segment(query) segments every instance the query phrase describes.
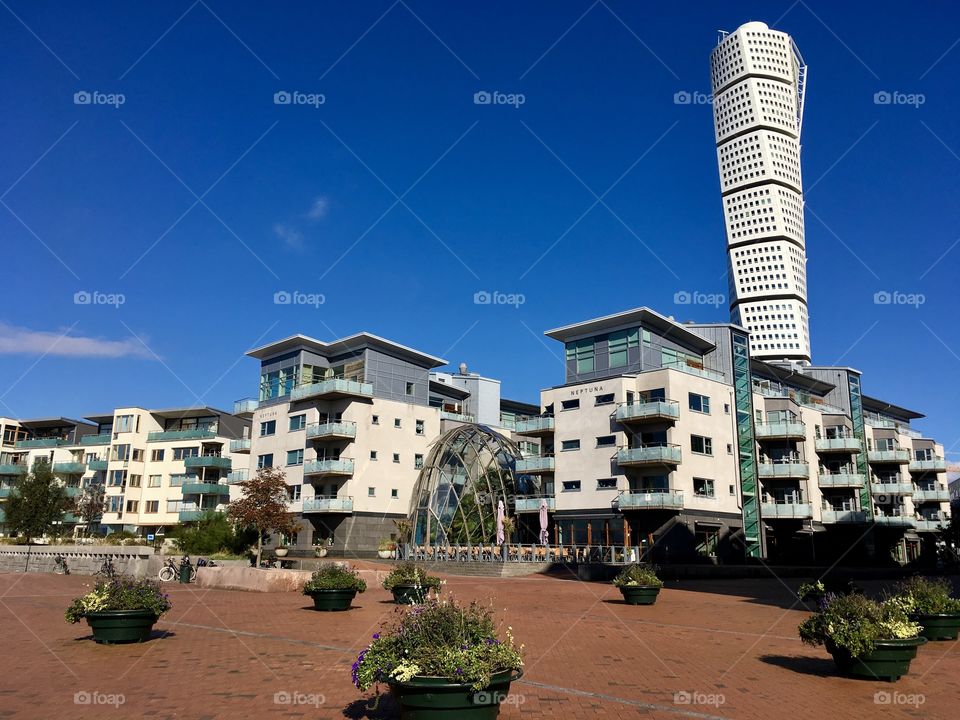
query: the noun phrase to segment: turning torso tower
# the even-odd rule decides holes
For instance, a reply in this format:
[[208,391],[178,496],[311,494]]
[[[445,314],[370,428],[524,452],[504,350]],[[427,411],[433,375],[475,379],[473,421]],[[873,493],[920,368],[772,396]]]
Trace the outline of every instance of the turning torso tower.
[[731,320],[751,330],[751,356],[766,360],[810,361],[802,185],[800,163],[800,140],[806,73],[806,67],[790,35],[769,29],[764,23],[750,21],[722,39],[710,55],[715,133],[729,261]]

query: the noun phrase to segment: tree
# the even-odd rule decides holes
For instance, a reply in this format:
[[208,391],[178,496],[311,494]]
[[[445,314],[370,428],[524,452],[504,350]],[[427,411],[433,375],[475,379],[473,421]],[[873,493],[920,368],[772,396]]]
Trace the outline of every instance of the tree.
[[85,524],[88,536],[92,526],[98,523],[102,516],[105,502],[105,489],[102,483],[91,483],[85,488],[83,493],[76,503],[75,513],[80,521]]
[[197,522],[191,525],[178,527],[170,534],[176,538],[179,550],[184,553],[192,555],[208,555],[223,551],[233,554],[241,554],[247,551],[255,541],[255,531],[246,525],[242,529],[220,512],[208,511],[203,514]]
[[254,478],[237,484],[243,493],[242,497],[228,503],[227,515],[243,527],[253,527],[257,532],[256,566],[260,567],[263,536],[272,532],[287,535],[295,534],[299,529],[299,524],[288,509],[288,488],[283,470],[275,468],[260,468]]
[[6,523],[11,534],[22,535],[26,537],[28,543],[32,540],[50,533],[55,524],[61,522],[64,513],[74,510],[75,502],[67,496],[66,489],[53,474],[50,464],[42,461],[36,461],[30,472],[18,480],[5,504]]

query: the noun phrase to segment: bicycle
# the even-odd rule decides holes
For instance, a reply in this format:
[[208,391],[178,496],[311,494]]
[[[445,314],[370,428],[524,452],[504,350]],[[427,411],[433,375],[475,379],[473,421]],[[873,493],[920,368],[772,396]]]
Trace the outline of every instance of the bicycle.
[[[159,580],[162,582],[170,582],[179,578],[180,564],[172,557],[168,557],[165,564],[158,573]],[[190,566],[190,581],[193,582],[195,581],[197,570],[195,566]]]
[[55,563],[54,573],[60,575],[69,575],[70,571],[68,566],[66,560],[62,554],[57,554],[54,559]]
[[117,573],[111,557],[108,556],[104,561],[99,570],[95,574],[95,576],[104,576],[110,579],[113,579]]

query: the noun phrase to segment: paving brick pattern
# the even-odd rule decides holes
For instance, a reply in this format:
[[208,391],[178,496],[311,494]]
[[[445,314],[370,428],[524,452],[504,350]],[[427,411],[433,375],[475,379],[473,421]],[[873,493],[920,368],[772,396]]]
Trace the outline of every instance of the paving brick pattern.
[[[923,647],[908,676],[893,684],[837,678],[826,652],[800,644],[795,627],[808,613],[790,607],[790,593],[777,579],[669,582],[654,607],[625,606],[612,586],[555,577],[534,576],[508,579],[449,577],[444,590],[462,599],[491,600],[526,648],[527,669],[500,718],[881,718],[956,718],[960,687],[960,651],[955,643],[935,643]],[[105,647],[91,642],[86,624],[67,625],[62,613],[72,597],[84,591],[92,579],[74,576],[0,574],[0,627],[3,631],[3,651],[0,655],[0,718],[239,718],[384,719],[398,716],[388,699],[375,707],[350,684],[350,664],[382,621],[396,611],[387,592],[373,585],[349,613],[310,612],[308,599],[296,593],[261,594],[170,585],[174,609],[159,622],[154,640],[140,645]]]

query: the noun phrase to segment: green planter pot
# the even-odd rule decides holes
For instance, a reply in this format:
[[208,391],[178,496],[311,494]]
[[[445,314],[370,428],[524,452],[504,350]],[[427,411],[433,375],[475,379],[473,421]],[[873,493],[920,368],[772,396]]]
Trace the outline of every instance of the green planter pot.
[[632,605],[651,605],[655,603],[661,588],[657,586],[638,586],[622,586],[619,588],[626,603]]
[[501,702],[508,697],[511,682],[520,678],[523,672],[506,671],[492,675],[492,683],[486,688],[479,691],[473,690],[469,684],[451,682],[448,678],[430,677],[415,677],[405,683],[391,683],[390,688],[401,709],[401,720],[492,720],[498,717]]
[[151,610],[122,610],[88,613],[85,617],[92,630],[94,639],[97,643],[106,644],[114,644],[144,642],[149,640],[153,626],[157,622],[158,618]]
[[853,677],[877,680],[895,681],[908,672],[911,661],[916,657],[918,648],[927,642],[926,638],[919,636],[915,638],[880,640],[872,651],[859,657],[853,657],[847,650],[837,647],[830,642],[826,642],[826,648],[831,654],[841,674]]
[[429,594],[430,588],[426,586],[406,585],[395,585],[391,590],[396,604],[419,604],[424,602]]
[[324,611],[345,611],[349,609],[352,601],[358,592],[354,589],[320,589],[304,593],[313,599],[315,610]]
[[956,640],[960,629],[960,614],[919,614],[915,618],[922,626],[921,635],[929,640]]

